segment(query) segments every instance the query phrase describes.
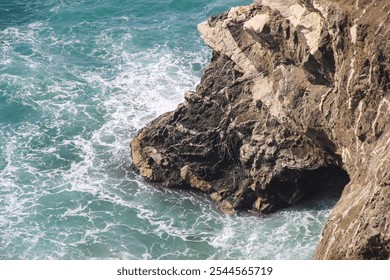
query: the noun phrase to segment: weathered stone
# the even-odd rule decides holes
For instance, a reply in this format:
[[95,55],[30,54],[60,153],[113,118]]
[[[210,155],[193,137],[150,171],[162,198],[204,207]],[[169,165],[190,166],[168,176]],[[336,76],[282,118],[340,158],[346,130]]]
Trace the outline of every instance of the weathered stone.
[[223,200],[223,201],[219,203],[218,207],[221,211],[222,212],[226,214],[230,214],[230,215],[235,213],[236,212],[234,208],[232,203],[228,200]]
[[390,5],[385,1],[344,1],[256,0],[252,5],[235,8],[198,26],[201,36],[213,51],[212,60],[195,92],[187,92],[183,103],[173,112],[165,114],[153,121],[134,138],[131,142],[133,165],[144,177],[169,187],[194,188],[209,194],[223,212],[234,213],[239,210],[266,213],[294,204],[303,197],[320,189],[347,184],[341,197],[331,214],[316,252],[315,258],[336,259],[390,259],[390,96],[389,89],[390,53],[389,22]]
[[195,174],[193,173],[188,165],[185,166],[180,169],[180,175],[183,180],[189,185],[193,188],[200,190],[200,191],[208,193],[209,192],[212,190],[211,186],[205,181],[201,179]]
[[140,132],[138,136],[140,138],[135,138],[131,141],[132,159],[132,163],[134,167],[135,165],[137,169],[142,176],[145,177],[150,180],[153,180],[153,172],[150,165],[148,164],[146,159],[144,155],[142,155],[142,150],[141,145],[139,139],[142,139],[142,132]]

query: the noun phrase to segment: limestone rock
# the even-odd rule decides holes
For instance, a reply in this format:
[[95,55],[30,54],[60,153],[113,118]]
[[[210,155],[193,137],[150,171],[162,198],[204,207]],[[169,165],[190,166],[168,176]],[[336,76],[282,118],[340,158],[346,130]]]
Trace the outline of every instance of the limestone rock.
[[195,91],[185,93],[185,100],[174,112],[166,113],[149,124],[131,142],[133,166],[143,177],[170,187],[195,189],[208,193],[222,211],[231,214],[241,210],[267,213],[292,205],[306,195],[333,184],[346,185],[343,194],[331,214],[316,252],[315,258],[336,259],[390,259],[390,128],[389,57],[390,47],[389,24],[390,4],[386,1],[365,1],[259,0],[248,6],[234,8],[218,17],[214,17],[198,25],[201,36],[213,51],[212,59]]
[[180,169],[180,173],[181,179],[182,179],[190,186],[201,191],[206,193],[210,192],[212,188],[211,187],[207,182],[199,178],[197,175],[193,173],[188,165],[185,166]]

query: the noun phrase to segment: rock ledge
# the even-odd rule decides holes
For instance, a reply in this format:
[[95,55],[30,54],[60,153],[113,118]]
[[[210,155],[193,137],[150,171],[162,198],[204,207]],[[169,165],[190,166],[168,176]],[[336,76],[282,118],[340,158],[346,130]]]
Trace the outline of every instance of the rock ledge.
[[328,186],[347,184],[339,201],[332,211],[316,251],[315,259],[390,259],[390,118],[389,67],[390,38],[389,33],[390,2],[386,1],[358,1],[264,0],[255,1],[252,5],[234,8],[218,17],[213,17],[198,26],[202,38],[213,51],[212,60],[195,92],[185,92],[185,101],[173,112],[166,113],[150,123],[131,142],[133,167],[149,180],[160,183],[167,187],[196,189],[209,194],[223,212],[232,213],[241,210],[266,213],[294,204],[306,195]]

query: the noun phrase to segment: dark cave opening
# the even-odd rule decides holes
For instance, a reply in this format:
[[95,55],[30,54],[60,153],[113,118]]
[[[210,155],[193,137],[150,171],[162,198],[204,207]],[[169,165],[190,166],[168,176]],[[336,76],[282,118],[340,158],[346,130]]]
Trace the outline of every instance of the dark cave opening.
[[310,170],[285,169],[272,179],[269,185],[268,192],[264,192],[261,196],[266,198],[269,203],[268,206],[260,210],[264,214],[271,213],[283,208],[288,208],[293,206],[297,206],[305,208],[317,208],[316,204],[327,204],[333,206],[339,199],[345,186],[347,185],[350,180],[348,173],[343,169],[337,166],[328,166]]
[[316,203],[317,204],[322,202],[322,204],[336,204],[339,199],[340,198],[345,186],[350,182],[350,178],[348,174],[345,170],[340,167],[336,166],[327,166],[314,170],[306,171],[304,172],[306,179],[302,183],[302,187],[306,192],[306,194],[302,196],[300,200],[295,203],[295,205],[300,206],[307,208],[317,207]]
[[[292,208],[295,209],[328,209],[333,207],[340,198],[345,186],[349,183],[350,178],[347,172],[339,166],[327,166],[311,170],[303,169],[284,169],[272,179],[266,189],[259,188],[255,191],[250,188],[245,189],[241,197],[235,197],[234,208],[237,210],[260,212],[262,214],[269,214],[284,209]],[[260,195],[262,205],[255,211],[253,207]],[[240,176],[234,172],[230,174],[232,178],[236,178]]]

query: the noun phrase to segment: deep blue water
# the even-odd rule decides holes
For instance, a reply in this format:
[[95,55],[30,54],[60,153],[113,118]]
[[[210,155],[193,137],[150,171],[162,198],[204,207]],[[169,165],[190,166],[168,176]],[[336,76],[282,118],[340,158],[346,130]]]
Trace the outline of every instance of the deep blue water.
[[233,6],[249,4],[248,0],[5,0],[0,1],[0,259],[304,259],[311,258],[320,234],[334,200],[315,201],[268,216],[256,217],[245,215],[225,216],[204,195],[157,188],[149,185],[130,171],[129,142],[138,130],[159,114],[173,109],[182,101],[184,92],[196,86],[210,58],[210,51],[200,39],[196,27],[198,23]]

